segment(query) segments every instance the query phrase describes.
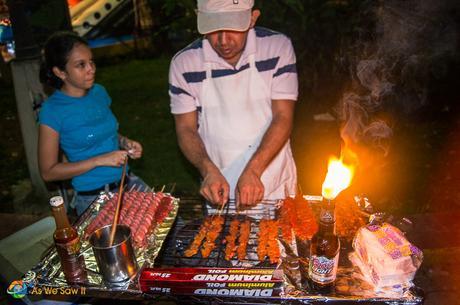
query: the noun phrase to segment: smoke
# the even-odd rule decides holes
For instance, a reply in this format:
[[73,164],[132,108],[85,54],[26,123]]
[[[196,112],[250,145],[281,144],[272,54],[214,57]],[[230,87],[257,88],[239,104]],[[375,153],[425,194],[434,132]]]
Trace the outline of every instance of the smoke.
[[411,0],[387,1],[374,2],[376,6],[371,9],[376,19],[375,28],[376,34],[366,41],[357,41],[349,53],[353,55],[349,58],[352,83],[349,89],[342,96],[337,108],[338,116],[342,123],[341,135],[346,144],[363,144],[379,150],[386,154],[393,133],[389,122],[380,118],[379,113],[388,109],[396,109],[406,114],[411,114],[429,103],[430,84],[443,77],[457,54],[459,33],[457,21],[460,1],[452,0]]

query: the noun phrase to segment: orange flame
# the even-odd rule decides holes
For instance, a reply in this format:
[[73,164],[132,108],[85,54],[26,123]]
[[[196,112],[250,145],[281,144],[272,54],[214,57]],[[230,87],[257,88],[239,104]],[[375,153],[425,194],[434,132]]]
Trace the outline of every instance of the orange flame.
[[328,165],[328,171],[325,179],[322,186],[322,194],[323,198],[331,200],[337,197],[340,192],[348,187],[351,183],[355,170],[355,166],[351,165],[347,165],[343,163],[342,158],[340,160],[335,157],[330,157]]

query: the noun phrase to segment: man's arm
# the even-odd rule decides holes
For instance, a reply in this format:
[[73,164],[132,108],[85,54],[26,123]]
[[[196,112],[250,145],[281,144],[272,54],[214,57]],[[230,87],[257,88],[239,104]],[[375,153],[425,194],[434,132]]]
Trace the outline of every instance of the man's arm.
[[293,117],[295,105],[295,101],[289,100],[272,100],[272,112],[273,114],[272,121],[262,139],[261,143],[241,174],[236,187],[236,198],[238,204],[250,205],[262,201],[264,194],[264,187],[260,179],[263,173],[272,160],[281,149],[289,138],[291,134],[293,123]]
[[217,204],[223,204],[227,202],[229,197],[229,187],[228,183],[215,164],[210,159],[207,153],[203,142],[198,132],[197,111],[174,115],[176,128],[176,132],[179,146],[187,159],[198,169],[203,179],[203,180],[200,190],[201,195],[211,202]]

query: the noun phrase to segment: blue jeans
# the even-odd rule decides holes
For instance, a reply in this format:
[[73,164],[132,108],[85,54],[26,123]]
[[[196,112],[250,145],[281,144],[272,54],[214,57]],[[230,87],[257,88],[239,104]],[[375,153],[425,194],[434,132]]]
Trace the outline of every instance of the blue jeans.
[[[71,208],[75,208],[77,216],[79,216],[85,212],[85,211],[93,202],[99,195],[81,195],[76,191],[75,194],[70,204]],[[132,190],[130,189],[143,191],[150,187],[142,180],[142,179],[130,172],[126,177],[125,184],[125,190]],[[106,191],[108,191],[108,185],[105,185]],[[119,191],[117,189],[113,191]]]

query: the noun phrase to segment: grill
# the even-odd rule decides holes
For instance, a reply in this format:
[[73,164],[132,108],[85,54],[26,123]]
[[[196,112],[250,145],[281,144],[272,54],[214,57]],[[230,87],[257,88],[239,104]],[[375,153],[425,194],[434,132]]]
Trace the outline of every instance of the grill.
[[[224,219],[223,227],[215,242],[215,247],[207,258],[202,257],[200,251],[192,257],[185,257],[184,252],[188,248],[198,233],[203,222],[204,217],[186,220],[179,217],[176,221],[176,225],[165,251],[162,256],[161,265],[178,266],[213,267],[275,268],[277,264],[271,264],[267,257],[264,262],[259,261],[257,254],[259,223],[262,218],[267,219],[276,219],[278,200],[265,200],[249,210],[240,210],[236,209],[235,202],[231,200],[220,212],[217,208],[204,207],[208,217],[214,217],[220,214]],[[251,223],[249,239],[246,251],[246,255],[245,259],[240,261],[235,257],[230,261],[225,259],[225,237],[229,234],[230,222],[236,218],[241,222],[248,219]],[[181,206],[189,210],[191,206],[186,203],[182,202]],[[187,212],[181,211],[180,215],[188,214]]]

